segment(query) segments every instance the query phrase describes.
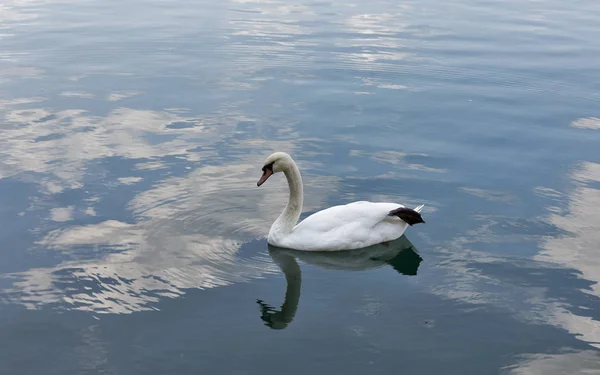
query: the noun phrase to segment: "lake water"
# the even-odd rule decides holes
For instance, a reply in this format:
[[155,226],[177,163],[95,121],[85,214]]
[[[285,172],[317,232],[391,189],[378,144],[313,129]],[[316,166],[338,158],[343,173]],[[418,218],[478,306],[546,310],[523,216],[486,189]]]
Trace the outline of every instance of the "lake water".
[[[600,3],[592,0],[422,1],[137,0],[3,0],[0,13],[0,374],[600,374]],[[412,207],[425,203],[424,224],[416,225],[394,244],[349,253],[311,254],[269,249],[265,236],[287,200],[287,184],[279,174],[257,189],[263,161],[273,150],[291,153],[302,171],[306,196],[303,216],[332,205],[359,200],[395,201]]]

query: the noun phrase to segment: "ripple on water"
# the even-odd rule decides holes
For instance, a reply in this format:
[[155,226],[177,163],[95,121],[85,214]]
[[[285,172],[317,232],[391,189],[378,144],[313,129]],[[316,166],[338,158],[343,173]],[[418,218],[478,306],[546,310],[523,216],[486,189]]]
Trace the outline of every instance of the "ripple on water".
[[[249,280],[278,270],[266,254],[266,244],[262,241],[252,241],[265,235],[287,199],[287,185],[276,179],[270,185],[257,189],[256,183],[264,155],[245,155],[243,163],[235,159],[222,166],[203,165],[181,177],[167,178],[134,196],[127,206],[135,219],[130,224],[114,219],[83,225],[65,225],[48,233],[38,244],[60,254],[65,261],[55,267],[34,269],[9,275],[14,282],[12,288],[6,290],[5,299],[32,308],[54,305],[60,308],[90,311],[98,313],[129,313],[137,311],[156,309],[161,298],[172,298],[182,295],[188,288],[212,288]],[[335,184],[335,179],[327,177],[314,177],[306,187],[306,211],[320,207],[325,196]],[[248,247],[249,251],[239,252],[242,246]]]

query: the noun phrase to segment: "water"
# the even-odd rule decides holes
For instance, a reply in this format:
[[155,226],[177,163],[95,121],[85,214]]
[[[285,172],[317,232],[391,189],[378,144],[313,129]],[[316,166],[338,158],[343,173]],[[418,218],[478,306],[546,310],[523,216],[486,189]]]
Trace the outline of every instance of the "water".
[[[340,373],[351,374],[559,374],[600,373],[600,61],[599,3],[592,1],[376,1],[320,2],[314,1],[6,0],[0,6],[0,348],[0,374],[308,374]],[[351,254],[325,255],[270,251],[264,236],[286,202],[287,188],[281,175],[256,188],[264,158],[276,150],[288,152],[298,161],[305,183],[305,215],[331,205],[366,199],[425,205],[425,223],[411,228],[394,244]]]

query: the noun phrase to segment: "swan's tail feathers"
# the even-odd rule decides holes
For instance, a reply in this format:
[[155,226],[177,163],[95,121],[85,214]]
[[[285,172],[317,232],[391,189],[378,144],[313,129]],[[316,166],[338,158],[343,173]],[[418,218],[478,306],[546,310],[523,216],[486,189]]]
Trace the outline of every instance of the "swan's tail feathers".
[[421,223],[425,223],[420,213],[420,212],[424,205],[422,205],[414,209],[403,207],[398,208],[393,210],[389,212],[389,215],[393,215],[398,217],[409,225],[411,226],[415,224]]

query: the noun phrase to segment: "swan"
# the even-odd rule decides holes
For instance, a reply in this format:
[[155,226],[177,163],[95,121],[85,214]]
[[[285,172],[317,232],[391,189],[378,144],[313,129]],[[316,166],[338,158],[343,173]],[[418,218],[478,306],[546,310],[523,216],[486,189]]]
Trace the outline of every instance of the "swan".
[[284,152],[275,152],[266,159],[262,168],[263,173],[256,185],[259,187],[271,176],[276,173],[283,172],[287,180],[289,188],[289,198],[286,207],[270,228],[267,239],[268,244],[278,247],[306,251],[335,251],[356,249],[394,240],[402,236],[407,227],[419,223],[424,223],[420,213],[424,205],[411,209],[396,203],[359,201],[343,205],[334,206],[312,214],[297,224],[299,218],[302,212],[303,200],[303,185],[299,169],[291,156]]

